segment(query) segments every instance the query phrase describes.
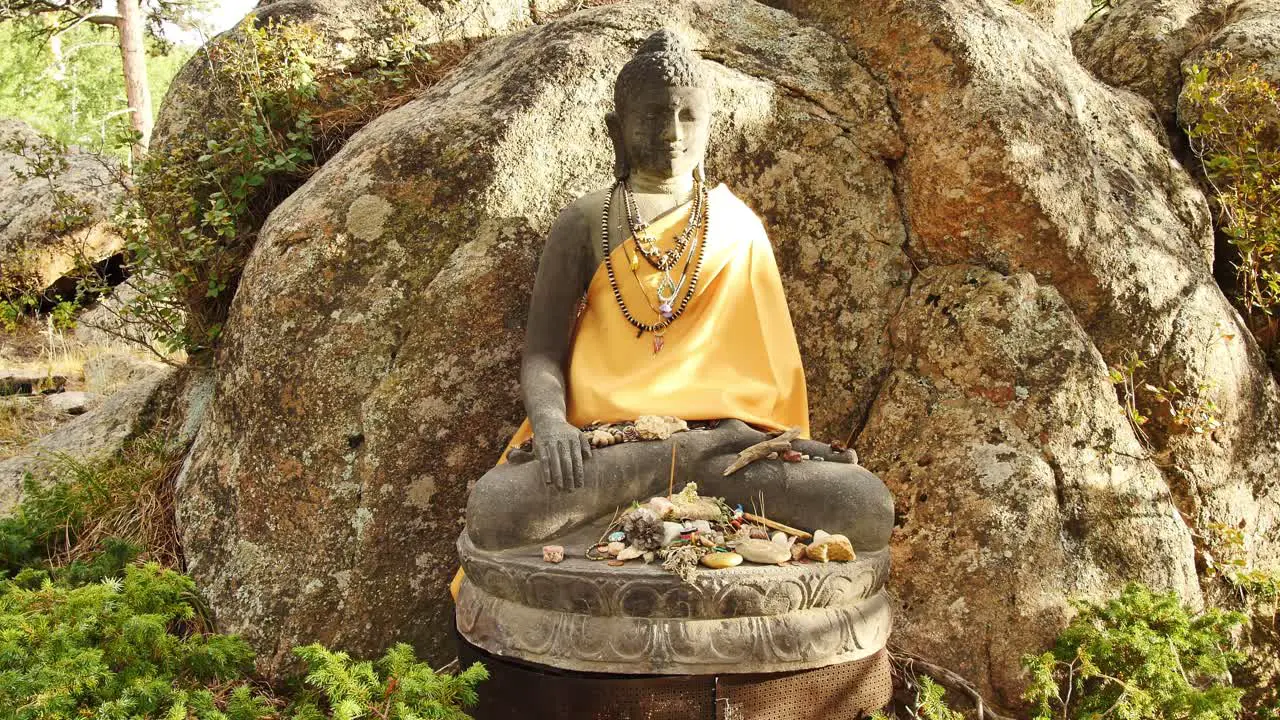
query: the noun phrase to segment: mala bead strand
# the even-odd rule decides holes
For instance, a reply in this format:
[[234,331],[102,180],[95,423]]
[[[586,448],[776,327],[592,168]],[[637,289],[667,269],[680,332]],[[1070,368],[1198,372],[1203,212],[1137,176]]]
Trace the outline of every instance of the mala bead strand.
[[[682,315],[696,291],[698,283],[709,230],[709,213],[706,212],[707,192],[704,185],[700,190],[700,200],[704,210],[700,223],[701,239],[696,248],[696,261],[691,257],[686,263],[686,272],[690,261],[694,263],[693,272],[689,279],[688,287],[678,307],[674,309],[670,317],[658,323],[645,323],[634,317],[623,299],[613,266],[609,238],[609,213],[612,199],[618,188],[623,182],[619,181],[611,192],[605,198],[602,211],[601,230],[602,246],[606,270],[612,292],[625,319],[642,334],[646,332],[657,333],[663,331]],[[655,343],[655,351],[661,347],[661,343]]]
[[676,264],[685,251],[696,230],[702,223],[702,217],[705,212],[705,188],[702,182],[695,179],[694,203],[688,223],[671,250],[664,252],[650,249],[642,245],[640,239],[649,224],[640,217],[638,206],[628,184],[622,180],[624,202],[629,226],[636,241],[636,247],[651,266],[660,271],[666,272]]

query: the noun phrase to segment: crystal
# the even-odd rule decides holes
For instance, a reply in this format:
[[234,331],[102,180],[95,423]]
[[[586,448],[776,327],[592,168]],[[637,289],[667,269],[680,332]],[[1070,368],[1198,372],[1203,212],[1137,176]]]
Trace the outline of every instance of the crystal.
[[653,343],[654,345],[654,353],[656,354],[661,351],[665,343],[664,337],[660,335],[655,335]]
[[673,309],[671,303],[665,302],[659,305],[658,310],[663,319],[671,319],[673,315]]

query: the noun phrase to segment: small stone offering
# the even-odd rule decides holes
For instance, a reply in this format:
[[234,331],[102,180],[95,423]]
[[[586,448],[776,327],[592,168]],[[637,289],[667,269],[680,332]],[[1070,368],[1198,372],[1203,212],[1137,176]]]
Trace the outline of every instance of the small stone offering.
[[760,564],[778,564],[792,559],[790,548],[768,540],[749,539],[738,542],[734,550],[745,559]]
[[564,560],[564,547],[559,545],[547,545],[542,548],[543,560],[545,562],[558,564]]
[[635,559],[641,557],[645,551],[633,545],[624,549],[618,553],[617,558],[619,560],[625,561]]
[[714,552],[703,555],[700,560],[701,564],[712,569],[721,569],[733,567],[739,565],[743,562],[744,558],[741,554],[734,552]]
[[607,544],[607,554],[612,557],[617,557],[626,547],[625,543],[618,541],[614,541]]
[[846,536],[839,534],[829,534],[821,530],[815,530],[813,541],[807,548],[806,554],[809,559],[819,562],[837,561],[846,562],[854,560],[856,556],[850,542]]

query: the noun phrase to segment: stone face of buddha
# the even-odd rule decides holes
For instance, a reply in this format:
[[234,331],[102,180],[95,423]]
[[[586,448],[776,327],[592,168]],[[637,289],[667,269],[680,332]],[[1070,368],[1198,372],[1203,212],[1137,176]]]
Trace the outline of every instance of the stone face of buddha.
[[642,190],[648,187],[664,187],[692,177],[693,172],[703,161],[707,148],[711,115],[711,93],[705,88],[668,86],[664,82],[644,82],[641,92],[623,101],[609,123],[616,126],[615,143],[620,142],[632,182]]

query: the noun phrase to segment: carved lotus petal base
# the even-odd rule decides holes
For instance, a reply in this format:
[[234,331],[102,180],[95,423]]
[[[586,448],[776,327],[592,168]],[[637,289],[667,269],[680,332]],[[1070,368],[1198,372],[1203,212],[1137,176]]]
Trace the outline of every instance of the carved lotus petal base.
[[580,553],[600,532],[594,529],[556,540],[566,546],[566,561],[552,565],[541,561],[541,545],[502,551],[475,549],[464,532],[457,545],[467,575],[457,601],[456,626],[466,641],[493,654],[571,671],[624,674],[678,674],[767,673],[810,669],[867,658],[884,647],[891,628],[891,610],[883,588],[888,570],[888,551],[862,552],[857,562],[776,566],[746,564],[725,570],[700,569],[692,587],[655,565],[632,562],[620,568],[586,560]]

